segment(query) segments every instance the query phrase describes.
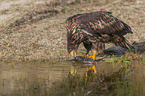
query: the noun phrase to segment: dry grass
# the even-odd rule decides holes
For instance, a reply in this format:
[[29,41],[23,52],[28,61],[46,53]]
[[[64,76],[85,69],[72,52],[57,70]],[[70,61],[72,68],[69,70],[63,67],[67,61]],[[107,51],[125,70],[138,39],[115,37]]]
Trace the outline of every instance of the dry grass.
[[[52,58],[68,57],[68,54],[66,48],[66,36],[65,21],[68,17],[78,13],[83,13],[97,11],[102,10],[106,11],[110,11],[114,14],[113,15],[119,18],[131,26],[134,33],[134,34],[129,35],[125,36],[130,40],[128,41],[135,42],[133,41],[140,42],[145,41],[145,28],[144,30],[145,22],[145,4],[144,0],[100,0],[102,1],[98,0],[97,1],[93,0],[68,0],[70,1],[62,0],[56,0],[55,3],[48,0],[11,0],[13,1],[7,0],[2,0],[0,6],[1,6],[0,11],[0,23],[1,21],[0,28],[1,28],[0,33],[0,59],[4,59],[25,60],[30,59],[28,60],[39,59],[45,58],[43,59]],[[56,10],[60,13],[51,16],[45,13],[46,10]],[[23,22],[15,22],[17,21],[21,21],[23,17],[27,17]],[[79,50],[83,50],[85,49],[81,46]],[[42,13],[40,12],[44,12],[44,14]],[[32,16],[32,18],[28,17]],[[38,14],[33,14],[36,13]]]

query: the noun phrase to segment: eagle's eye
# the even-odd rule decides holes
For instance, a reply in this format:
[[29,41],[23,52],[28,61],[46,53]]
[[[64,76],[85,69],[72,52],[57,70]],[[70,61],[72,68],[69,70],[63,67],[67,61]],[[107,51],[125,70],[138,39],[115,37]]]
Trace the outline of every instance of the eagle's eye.
[[101,25],[101,23],[98,19],[98,22],[97,22],[100,27]]

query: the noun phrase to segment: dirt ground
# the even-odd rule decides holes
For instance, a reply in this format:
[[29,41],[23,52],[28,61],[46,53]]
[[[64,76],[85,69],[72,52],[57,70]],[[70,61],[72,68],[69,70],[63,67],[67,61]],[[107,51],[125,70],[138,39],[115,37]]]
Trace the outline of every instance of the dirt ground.
[[[79,13],[83,13],[99,11],[101,10],[106,11],[110,11],[116,17],[127,23],[132,29],[134,33],[135,34],[130,34],[126,35],[126,38],[131,42],[141,42],[145,41],[145,1],[143,0],[67,0],[31,0],[4,0],[0,2],[0,56],[0,60],[34,60],[38,59],[61,58],[67,58],[68,54],[66,48],[66,36],[65,21],[68,17]],[[78,53],[85,52],[85,49],[81,46],[80,45]],[[108,45],[106,46],[110,46],[112,45]]]

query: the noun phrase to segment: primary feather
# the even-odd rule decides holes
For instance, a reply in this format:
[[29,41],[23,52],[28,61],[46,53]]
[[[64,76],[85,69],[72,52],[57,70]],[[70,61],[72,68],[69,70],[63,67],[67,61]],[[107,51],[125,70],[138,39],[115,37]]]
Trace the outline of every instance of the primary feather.
[[100,12],[101,11],[97,12],[82,14],[78,15],[78,19],[77,17],[76,22],[78,28],[83,29],[93,34],[100,33],[100,34],[107,33],[105,34],[110,34],[125,35],[127,33],[132,33],[131,28],[126,24],[120,20],[112,16],[110,13],[102,11]]

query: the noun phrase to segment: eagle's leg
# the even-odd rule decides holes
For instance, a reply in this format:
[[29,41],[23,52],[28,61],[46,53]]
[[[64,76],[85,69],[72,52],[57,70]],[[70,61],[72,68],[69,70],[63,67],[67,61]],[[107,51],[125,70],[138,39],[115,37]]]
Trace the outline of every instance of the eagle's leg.
[[[105,48],[105,43],[103,43],[99,42],[99,44],[97,41],[96,43],[92,43],[92,48],[94,51],[92,56],[88,55],[88,54],[87,52],[87,57],[92,58],[94,60],[96,60],[96,55],[99,53],[103,52],[103,51]],[[98,52],[98,53],[97,54],[97,52]]]
[[96,52],[94,48],[94,52],[92,56],[88,55],[90,50],[92,49],[92,43],[90,42],[83,42],[85,49],[86,47],[87,53],[86,51],[86,56],[84,56],[84,57],[88,56],[87,57],[92,59],[95,60],[96,59],[97,51]]
[[76,51],[74,50],[73,49],[70,53],[71,57],[71,59],[75,59],[76,55]]
[[93,55],[91,56],[87,54],[86,56],[94,60],[96,60],[97,51],[94,51]]
[[72,50],[70,54],[72,55],[70,56],[75,56],[76,58],[76,53],[73,49],[73,52]]

